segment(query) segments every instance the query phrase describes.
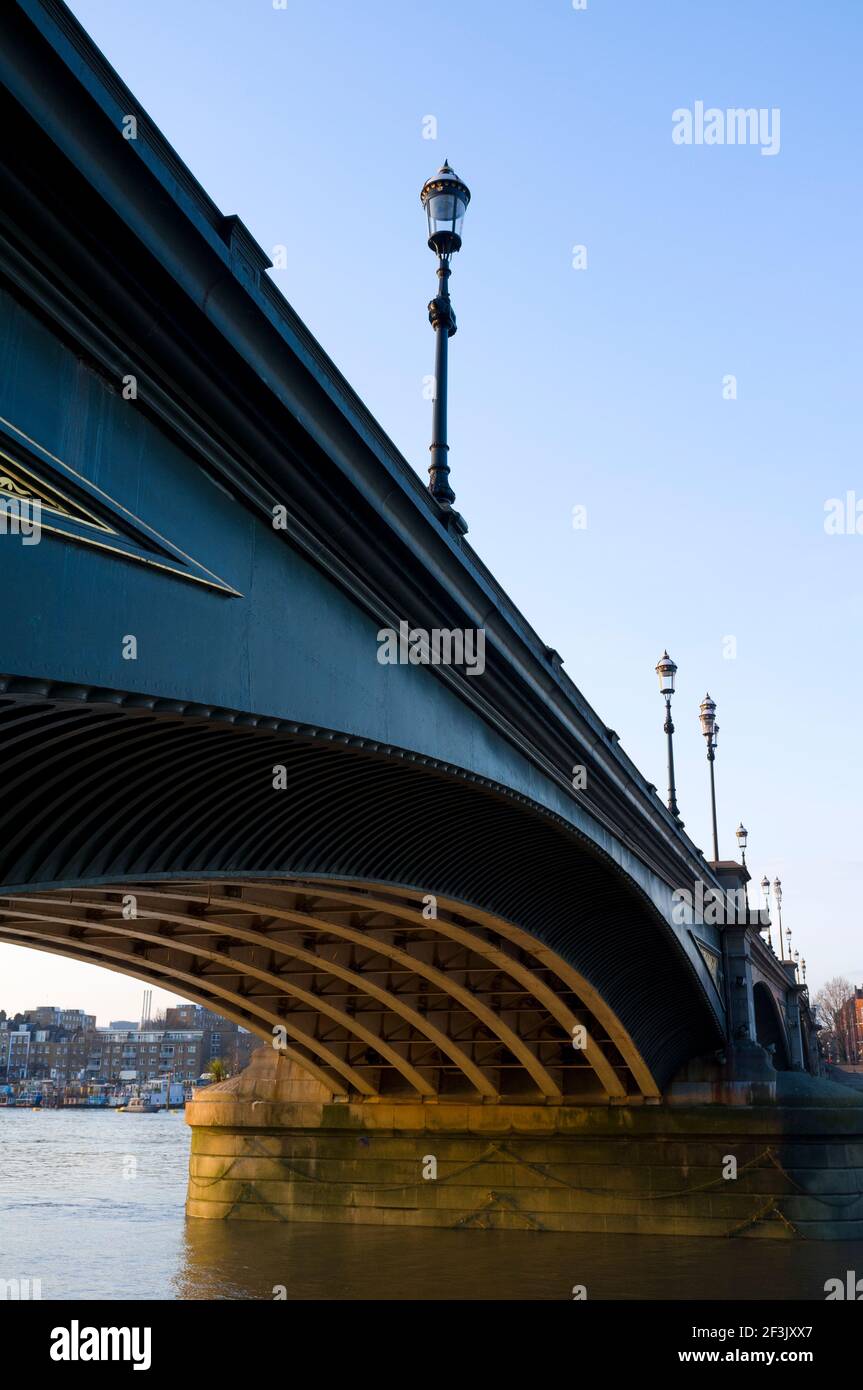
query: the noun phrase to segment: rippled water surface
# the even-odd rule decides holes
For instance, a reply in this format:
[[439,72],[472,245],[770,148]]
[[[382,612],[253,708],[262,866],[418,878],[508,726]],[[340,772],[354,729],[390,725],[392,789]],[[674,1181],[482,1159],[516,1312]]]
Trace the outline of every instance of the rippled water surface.
[[124,1116],[115,1112],[1,1110],[0,1115],[0,1279],[41,1279],[43,1299],[272,1299],[275,1286],[285,1286],[289,1298],[379,1299],[569,1299],[574,1285],[585,1284],[589,1298],[824,1299],[824,1281],[853,1269],[863,1272],[863,1242],[802,1242],[763,1240],[702,1240],[516,1232],[456,1231],[186,1220],[183,1212],[190,1135],[181,1113]]

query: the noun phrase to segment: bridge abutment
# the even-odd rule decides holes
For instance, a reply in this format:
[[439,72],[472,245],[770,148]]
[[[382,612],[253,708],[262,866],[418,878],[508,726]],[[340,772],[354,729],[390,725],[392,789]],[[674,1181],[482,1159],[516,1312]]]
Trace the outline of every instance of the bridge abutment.
[[640,1234],[835,1239],[863,1237],[863,1105],[851,1090],[794,1076],[794,1090],[774,1105],[687,1105],[633,1106],[340,1100],[274,1049],[263,1047],[241,1075],[198,1093],[185,1114],[193,1132],[187,1214],[193,1218]]

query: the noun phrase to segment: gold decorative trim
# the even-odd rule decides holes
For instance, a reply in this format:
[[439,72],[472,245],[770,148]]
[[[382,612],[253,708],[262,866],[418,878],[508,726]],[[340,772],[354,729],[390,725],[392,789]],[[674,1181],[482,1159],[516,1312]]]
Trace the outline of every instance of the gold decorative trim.
[[84,525],[90,526],[107,534],[113,534],[111,528],[81,506],[76,504],[57,489],[50,486],[40,479],[19,461],[0,448],[0,495],[8,495],[31,504],[38,503],[43,511],[47,511],[63,517],[75,519]]
[[717,990],[721,990],[721,958],[719,954],[696,937],[693,938]]
[[[40,509],[40,530],[79,544],[84,544],[238,598],[240,592],[156,531],[94,484],[0,415],[0,511],[6,498]],[[92,509],[72,493],[80,493],[94,505]],[[52,474],[59,475],[66,488],[53,480]]]

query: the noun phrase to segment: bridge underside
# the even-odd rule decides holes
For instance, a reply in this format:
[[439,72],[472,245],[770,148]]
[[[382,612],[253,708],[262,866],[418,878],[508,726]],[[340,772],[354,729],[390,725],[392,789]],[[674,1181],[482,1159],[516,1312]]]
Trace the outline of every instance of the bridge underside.
[[8,681],[0,702],[0,745],[6,793],[0,837],[0,940],[103,965],[208,1004],[269,1040],[276,1027],[289,1055],[336,1093],[357,1097],[409,1095],[604,1101],[656,1096],[685,1061],[719,1045],[716,1020],[670,927],[612,861],[563,823],[507,789],[407,752],[318,729],[116,693],[57,697],[48,685]]
[[404,891],[349,883],[222,881],[138,884],[0,897],[0,941],[61,954],[129,974],[202,1003],[272,1042],[335,1093],[352,1099],[440,1097],[559,1101],[623,1100],[658,1094],[655,1080],[625,1030],[587,983],[565,961],[524,932],[486,913]]

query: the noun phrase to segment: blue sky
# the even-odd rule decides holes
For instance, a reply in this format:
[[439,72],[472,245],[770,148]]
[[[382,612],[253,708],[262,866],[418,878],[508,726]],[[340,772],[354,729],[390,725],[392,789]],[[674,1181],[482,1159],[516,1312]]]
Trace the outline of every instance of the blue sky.
[[[863,641],[863,535],[826,535],[824,502],[852,491],[863,502],[860,408],[861,107],[858,99],[863,7],[853,0],[730,0],[719,7],[682,0],[592,0],[579,12],[570,1],[324,0],[152,0],[145,6],[72,0],[73,10],[223,212],[239,214],[265,249],[286,245],[288,267],[271,275],[409,460],[425,477],[431,421],[422,378],[433,370],[433,337],[424,308],[436,285],[418,191],[446,155],[474,193],[450,284],[460,329],[450,348],[451,477],[471,541],[645,774],[665,791],[662,705],[653,668],[665,645],[680,667],[675,712],[678,802],[695,843],[710,851],[708,770],[696,715],[706,689],[716,698],[721,734],[716,768],[722,856],[733,857],[738,820],[748,825],[752,875],[783,878],[785,915],[816,987],[838,972],[862,981],[859,715]],[[7,1008],[51,1000],[135,1015],[140,986],[44,956],[25,970],[23,952],[8,951]],[[756,146],[677,146],[671,139],[673,110],[704,106],[780,108],[780,152],[769,158]],[[587,270],[573,270],[573,246],[587,247]],[[587,507],[587,529],[572,529],[573,506]],[[737,377],[737,400],[722,399],[725,376]],[[436,117],[438,139],[423,139],[424,117]]]

